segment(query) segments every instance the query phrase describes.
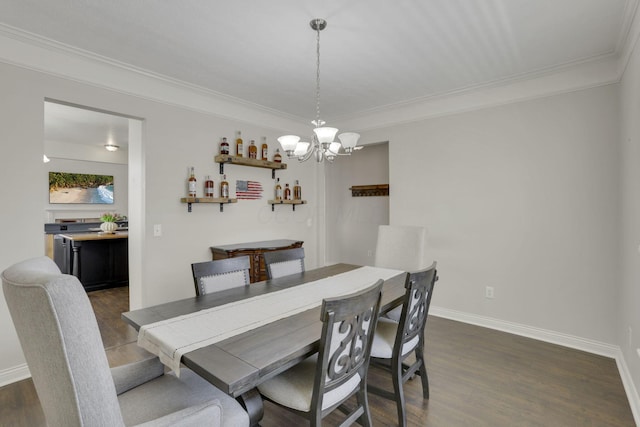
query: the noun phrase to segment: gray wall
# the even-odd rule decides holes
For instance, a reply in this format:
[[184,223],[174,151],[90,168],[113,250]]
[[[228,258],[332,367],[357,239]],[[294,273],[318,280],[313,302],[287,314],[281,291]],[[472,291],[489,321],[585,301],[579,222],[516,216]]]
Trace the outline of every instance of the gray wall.
[[[367,141],[388,140],[390,153],[391,223],[423,225],[429,229],[429,245],[438,264],[440,279],[432,304],[451,311],[483,316],[610,344],[617,344],[616,321],[618,307],[619,253],[619,122],[617,85],[602,87],[368,132],[363,136]],[[485,286],[494,286],[495,299],[485,299]]]

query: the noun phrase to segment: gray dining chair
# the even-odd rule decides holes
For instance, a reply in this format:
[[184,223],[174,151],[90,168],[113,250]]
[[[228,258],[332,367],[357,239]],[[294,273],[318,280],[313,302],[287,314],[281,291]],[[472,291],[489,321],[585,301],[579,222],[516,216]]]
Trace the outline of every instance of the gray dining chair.
[[3,293],[15,327],[48,425],[53,427],[142,425],[147,426],[249,426],[248,416],[238,402],[210,384],[188,369],[182,369],[179,378],[171,373],[164,374],[164,368],[157,358],[151,358],[110,369],[104,349],[94,312],[83,286],[75,276],[62,274],[55,263],[48,256],[21,261],[2,272]]
[[250,261],[248,256],[242,256],[211,261],[195,263],[191,264],[196,293],[196,295],[203,295],[209,293],[247,285],[250,283]]
[[305,254],[303,248],[295,248],[291,249],[265,252],[263,255],[268,279],[271,279],[302,272],[305,270],[304,262]]
[[[318,353],[259,385],[258,389],[263,398],[308,419],[311,426],[320,426],[323,418],[338,408],[347,415],[340,426],[346,426],[358,421],[365,426],[372,426],[367,395],[367,374],[372,337],[378,317],[383,280],[379,280],[375,284],[360,292],[338,298],[324,299],[321,310],[322,330]],[[355,394],[357,403],[354,408],[347,408],[343,403]]]
[[[424,399],[429,399],[429,385],[424,353],[424,333],[433,290],[437,278],[436,262],[428,268],[408,275],[405,285],[406,290],[399,321],[380,317],[374,336],[371,353],[371,365],[388,369],[392,375],[393,392],[370,384],[369,392],[395,401],[398,415],[399,426],[403,427],[407,425],[403,384],[416,374],[420,375]],[[415,357],[414,362],[410,365],[405,362],[412,353]]]

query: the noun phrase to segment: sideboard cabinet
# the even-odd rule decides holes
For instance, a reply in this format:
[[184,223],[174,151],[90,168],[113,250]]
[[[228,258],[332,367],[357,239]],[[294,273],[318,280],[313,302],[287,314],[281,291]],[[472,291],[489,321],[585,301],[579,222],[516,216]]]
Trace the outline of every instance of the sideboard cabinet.
[[275,251],[302,247],[303,241],[280,239],[282,240],[275,240],[215,246],[210,247],[213,260],[244,256],[249,256],[251,265],[250,272],[250,283],[262,281],[267,279],[266,268],[264,262],[263,253],[269,251]]

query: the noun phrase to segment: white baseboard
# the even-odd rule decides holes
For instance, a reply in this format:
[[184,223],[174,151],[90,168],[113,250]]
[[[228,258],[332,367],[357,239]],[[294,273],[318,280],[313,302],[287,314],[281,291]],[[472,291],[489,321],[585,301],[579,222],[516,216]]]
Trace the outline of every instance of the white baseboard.
[[640,397],[632,379],[622,352],[619,346],[548,330],[488,317],[432,306],[429,311],[430,315],[458,321],[509,333],[584,351],[615,359],[632,412],[636,425],[640,427]]
[[625,359],[621,350],[619,349],[616,357],[616,361],[620,374],[629,402],[637,427],[640,425],[640,396],[632,380],[632,378]]
[[17,366],[0,371],[0,387],[22,380],[31,377],[27,364],[23,364]]

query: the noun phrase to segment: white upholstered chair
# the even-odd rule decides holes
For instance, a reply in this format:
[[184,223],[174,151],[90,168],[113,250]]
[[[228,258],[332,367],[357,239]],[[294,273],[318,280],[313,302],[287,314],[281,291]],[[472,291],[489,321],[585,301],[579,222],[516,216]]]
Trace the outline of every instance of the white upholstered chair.
[[378,232],[374,264],[378,267],[390,268],[407,271],[408,272],[417,271],[426,267],[432,263],[425,260],[426,228],[419,226],[411,226],[379,225]]
[[[258,386],[258,390],[264,398],[308,419],[311,426],[320,426],[322,418],[337,409],[345,413],[346,417],[340,426],[350,425],[359,420],[361,425],[372,426],[366,390],[367,386],[367,374],[372,338],[378,316],[383,281],[379,280],[372,286],[360,292],[343,297],[324,299],[321,311],[321,318],[323,325],[318,354],[310,357],[282,373]],[[355,394],[357,403],[355,408],[347,408],[342,404]]]
[[[403,384],[417,373],[421,378],[424,399],[429,399],[429,387],[424,352],[424,332],[434,286],[437,279],[436,262],[426,269],[408,274],[405,286],[406,290],[399,321],[395,321],[387,318],[380,318],[375,332],[371,353],[371,365],[386,368],[391,372],[393,387],[393,392],[370,384],[368,388],[370,392],[395,401],[400,427],[405,427],[407,423]],[[404,363],[412,353],[416,357],[411,365]]]
[[303,248],[294,248],[290,249],[275,251],[268,251],[263,254],[268,279],[278,278],[284,276],[303,272],[305,269],[304,262],[305,254]]
[[192,272],[196,291],[196,295],[203,295],[209,293],[247,285],[250,283],[250,261],[248,256],[237,257],[197,263],[192,263]]
[[[426,259],[426,238],[427,232],[425,227],[417,226],[380,225],[378,231],[374,265],[378,267],[397,269],[409,272],[419,271],[429,266],[432,261]],[[398,321],[400,316],[401,307],[399,307],[383,315],[392,319]]]
[[62,274],[54,262],[45,256],[20,262],[6,269],[2,274],[3,291],[48,425],[64,427],[87,426],[121,426],[130,425],[161,426],[249,426],[248,415],[237,402],[188,369],[181,369],[180,379],[172,374],[164,374],[164,368],[156,357],[110,369],[108,363],[93,310],[84,288],[75,276]]

